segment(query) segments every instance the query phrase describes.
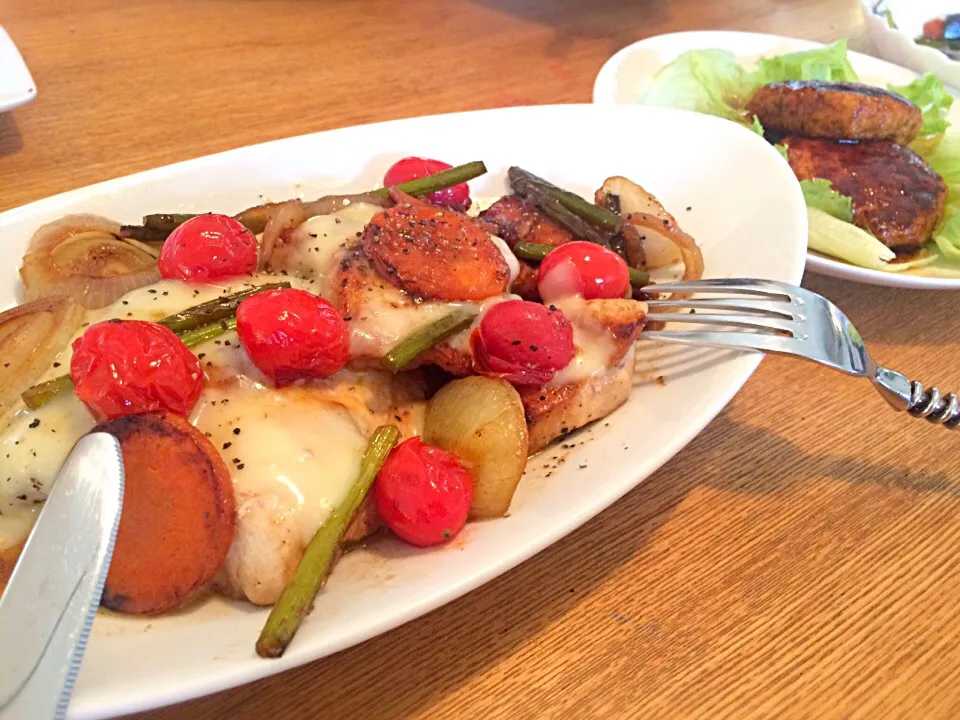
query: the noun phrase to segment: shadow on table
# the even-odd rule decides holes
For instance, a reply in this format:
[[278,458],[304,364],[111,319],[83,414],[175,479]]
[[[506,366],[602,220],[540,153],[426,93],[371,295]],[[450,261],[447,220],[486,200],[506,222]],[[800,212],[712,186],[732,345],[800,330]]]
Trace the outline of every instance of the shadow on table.
[[[373,718],[423,713],[472,677],[487,672],[505,657],[520,652],[541,629],[561,619],[609,577],[636,557],[669,519],[674,511],[697,487],[706,486],[725,493],[781,493],[813,476],[823,476],[847,483],[869,483],[960,497],[960,483],[945,472],[928,473],[836,455],[810,453],[768,430],[741,425],[724,412],[670,464],[669,480],[657,473],[617,503],[617,512],[608,511],[540,554],[538,561],[525,563],[474,592],[397,630],[302,668],[196,702],[150,714],[155,719],[180,717],[189,712],[238,720],[256,717],[263,707],[253,699],[267,691],[276,698],[281,687],[292,708],[310,704],[318,691],[313,685],[322,677],[324,701],[351,717]],[[392,697],[381,709],[360,704],[371,697]],[[755,470],[774,464],[779,468],[775,476]]]
[[14,118],[11,112],[2,112],[0,115],[0,157],[16,153],[22,149],[23,143],[21,134]]
[[[960,499],[960,476],[947,465],[945,470],[937,472],[910,469],[898,464],[880,465],[867,460],[836,454],[806,451],[787,439],[771,431],[734,422],[727,413],[723,413],[696,439],[671,462],[672,477],[694,473],[698,467],[710,467],[709,479],[703,484],[717,490],[733,493],[766,494],[784,492],[812,477],[823,477],[849,484],[871,484],[920,492],[932,492]],[[735,444],[730,442],[705,442],[704,438],[718,436],[736,438]],[[756,468],[777,467],[777,473],[763,472],[761,479]],[[931,426],[929,430],[944,433],[948,430]],[[645,482],[636,492],[641,492],[648,486]],[[905,416],[904,422],[918,422]],[[647,483],[656,482],[652,477]]]

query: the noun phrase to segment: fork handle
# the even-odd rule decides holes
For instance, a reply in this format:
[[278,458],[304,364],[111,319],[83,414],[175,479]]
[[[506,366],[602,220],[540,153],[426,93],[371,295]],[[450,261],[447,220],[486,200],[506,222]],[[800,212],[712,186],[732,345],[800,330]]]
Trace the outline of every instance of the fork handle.
[[884,398],[896,409],[909,412],[913,416],[923,418],[932,423],[941,424],[950,429],[954,429],[960,426],[960,400],[955,393],[944,394],[935,386],[926,391],[919,381],[911,382],[904,374],[878,366],[873,382]]

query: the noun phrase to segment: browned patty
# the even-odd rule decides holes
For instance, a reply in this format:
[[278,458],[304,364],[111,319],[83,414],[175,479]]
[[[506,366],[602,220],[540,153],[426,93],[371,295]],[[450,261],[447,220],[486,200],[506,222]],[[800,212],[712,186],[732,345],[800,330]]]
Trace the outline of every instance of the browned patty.
[[940,176],[909,148],[885,141],[845,142],[789,137],[782,141],[787,146],[790,165],[799,180],[823,178],[830,181],[835,191],[852,198],[853,223],[868,231],[889,247],[903,251],[925,243],[943,217],[947,193],[946,185]]
[[922,124],[922,114],[919,108],[902,96],[877,87],[853,83],[833,83],[817,81],[793,81],[771,84],[761,87],[750,100],[746,108],[758,118],[765,129],[787,134],[821,138],[872,140],[889,140],[905,145],[915,138]]

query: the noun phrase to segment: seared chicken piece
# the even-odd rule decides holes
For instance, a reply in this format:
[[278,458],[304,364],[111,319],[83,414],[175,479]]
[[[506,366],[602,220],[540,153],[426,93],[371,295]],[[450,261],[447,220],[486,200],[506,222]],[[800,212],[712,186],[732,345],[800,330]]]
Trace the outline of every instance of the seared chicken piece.
[[902,96],[877,87],[853,83],[835,83],[816,81],[792,81],[771,84],[760,88],[747,104],[747,109],[757,117],[765,129],[786,134],[820,138],[872,140],[889,140],[905,146],[915,138],[922,124],[922,114],[919,108]]
[[790,165],[799,180],[822,178],[830,181],[837,193],[852,197],[853,223],[875,236],[890,248],[908,253],[925,243],[944,216],[947,189],[943,179],[909,148],[883,141],[846,143],[826,140],[789,137],[781,141],[787,146]]
[[529,435],[529,453],[534,454],[549,445],[552,441],[607,415],[624,403],[630,394],[634,372],[634,350],[632,346],[619,365],[572,384],[539,388],[517,388],[524,406]]
[[555,224],[538,211],[531,202],[516,195],[508,195],[501,198],[480,214],[481,219],[495,227],[500,237],[512,247],[517,241],[545,244],[555,246],[563,244],[573,239],[569,232]]
[[[518,242],[527,242],[557,246],[573,240],[569,232],[555,224],[535,208],[533,204],[517,195],[508,195],[495,202],[480,215],[481,219],[495,228],[498,235],[512,247]],[[513,284],[512,291],[524,299],[539,302],[539,294],[537,288],[537,267],[525,261],[520,261],[520,272]]]
[[[590,300],[576,306],[562,308],[575,322],[577,340],[605,350],[605,365],[597,371],[563,384],[550,384],[541,388],[517,388],[524,406],[529,432],[529,451],[534,454],[553,440],[608,414],[625,402],[630,393],[634,371],[634,344],[646,321],[646,304],[630,300]],[[581,362],[586,354],[581,346]]]

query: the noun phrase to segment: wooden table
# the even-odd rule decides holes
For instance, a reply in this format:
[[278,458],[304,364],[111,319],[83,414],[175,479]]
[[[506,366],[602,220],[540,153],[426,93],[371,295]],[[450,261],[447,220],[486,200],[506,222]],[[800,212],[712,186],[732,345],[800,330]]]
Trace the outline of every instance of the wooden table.
[[[460,600],[387,635],[292,672],[141,718],[619,717],[788,718],[960,718],[960,436],[892,412],[866,384],[800,363],[769,357],[729,407],[686,450],[610,510],[526,564]],[[736,28],[830,40],[849,35],[855,48],[867,49],[857,0],[672,0],[577,2],[573,0],[340,0],[184,0],[180,2],[85,0],[0,0],[0,19],[20,46],[40,88],[37,101],[0,118],[0,209],[153,166],[274,138],[375,120],[511,104],[589,101],[594,75],[610,53],[643,36],[690,28]],[[812,276],[805,284],[841,303],[882,362],[952,390],[960,387],[960,295],[876,289]]]

